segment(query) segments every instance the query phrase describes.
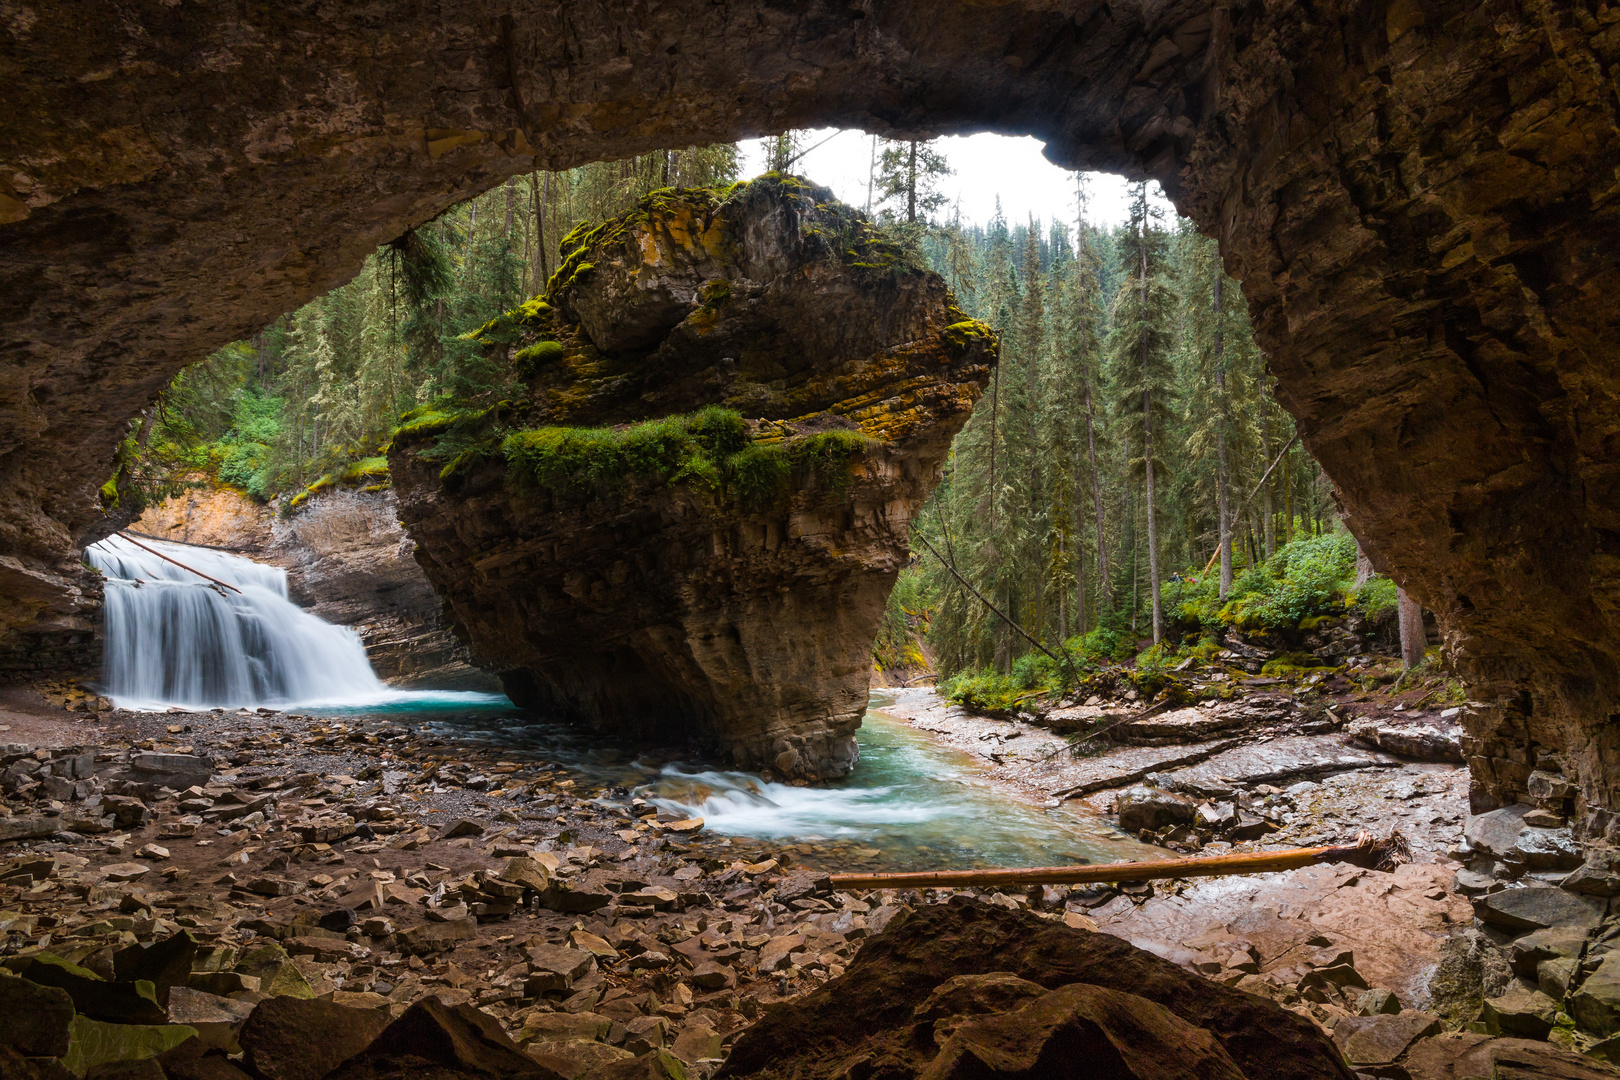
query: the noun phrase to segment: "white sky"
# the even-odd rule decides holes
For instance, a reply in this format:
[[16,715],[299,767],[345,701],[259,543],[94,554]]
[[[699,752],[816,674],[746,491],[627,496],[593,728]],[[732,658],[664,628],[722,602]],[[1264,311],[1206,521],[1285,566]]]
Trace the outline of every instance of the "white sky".
[[[1072,227],[1076,216],[1076,173],[1051,164],[1042,154],[1043,144],[1036,138],[981,134],[940,138],[932,146],[946,157],[956,173],[940,182],[939,189],[951,203],[960,203],[964,223],[986,224],[993,216],[998,195],[1009,226],[1026,222],[1032,214],[1043,223],[1058,220]],[[799,146],[820,146],[799,157],[790,170],[831,188],[842,201],[858,207],[866,206],[872,137],[861,131],[825,129],[797,133]],[[1123,223],[1128,217],[1128,183],[1121,176],[1087,172],[1088,219],[1097,228]],[[764,171],[766,156],[763,139],[742,142],[742,176],[751,177]],[[1176,214],[1155,183],[1149,186],[1170,225]]]

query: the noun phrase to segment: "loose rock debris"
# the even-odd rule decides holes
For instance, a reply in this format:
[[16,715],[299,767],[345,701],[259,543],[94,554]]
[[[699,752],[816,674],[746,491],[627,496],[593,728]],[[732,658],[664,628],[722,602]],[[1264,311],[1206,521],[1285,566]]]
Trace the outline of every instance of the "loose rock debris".
[[[0,1057],[21,1076],[287,1080],[418,1075],[708,1077],[769,1008],[882,977],[877,967],[849,974],[868,941],[971,890],[834,892],[796,845],[741,845],[616,791],[587,790],[578,778],[549,762],[515,761],[393,724],[350,726],[264,712],[111,717],[98,746],[6,747],[0,755],[4,848],[0,848],[0,1010],[28,1021],[0,1028]],[[1167,958],[1186,972],[1272,999],[1267,1003],[1333,1030],[1352,1015],[1413,1017],[1375,950],[1319,945],[1309,958],[1266,953],[1286,936],[1242,927]],[[1166,924],[1176,891],[1103,887],[980,893],[980,910],[1085,939],[1099,923],[1129,939],[1132,921]],[[1041,1008],[1033,1061],[1070,1027],[1121,1014],[1114,998],[1069,994],[949,1007],[984,1019],[952,1043],[959,1021],[931,1020],[943,1041],[917,1068],[969,1070],[1010,1004]],[[1492,998],[1503,1033],[1534,1012]],[[1130,1003],[1131,1024],[1176,1024]],[[1424,1033],[1401,1049],[1404,1061],[1440,1038]],[[1462,1048],[1488,1057],[1507,1034]],[[1362,887],[1377,894],[1380,880],[1396,877],[1366,871]],[[1130,1075],[1156,1075],[1145,1058]],[[1250,953],[1226,938],[1244,934]]]

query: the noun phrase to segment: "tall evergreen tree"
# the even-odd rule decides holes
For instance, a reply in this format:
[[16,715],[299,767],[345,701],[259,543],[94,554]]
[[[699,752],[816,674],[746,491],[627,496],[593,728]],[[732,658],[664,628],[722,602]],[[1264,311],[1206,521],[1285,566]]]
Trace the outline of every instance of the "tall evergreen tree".
[[1174,413],[1175,386],[1171,354],[1176,298],[1165,273],[1167,238],[1148,199],[1145,182],[1138,182],[1132,189],[1130,223],[1119,241],[1120,268],[1127,277],[1114,301],[1107,351],[1116,389],[1115,406],[1131,448],[1133,473],[1139,469],[1143,484],[1153,641],[1158,644],[1164,632],[1159,570],[1157,479],[1160,465],[1155,435],[1166,436]]

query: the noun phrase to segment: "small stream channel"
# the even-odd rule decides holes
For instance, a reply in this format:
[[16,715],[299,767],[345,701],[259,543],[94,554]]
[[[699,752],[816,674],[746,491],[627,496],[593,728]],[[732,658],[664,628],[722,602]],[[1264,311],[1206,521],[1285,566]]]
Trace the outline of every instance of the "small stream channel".
[[1027,866],[1140,857],[1142,846],[1086,810],[1036,807],[993,785],[975,756],[951,749],[884,710],[894,699],[875,691],[860,736],[861,760],[851,777],[819,787],[798,787],[690,761],[685,754],[617,745],[593,733],[516,709],[500,694],[395,690],[377,680],[355,631],[324,622],[289,602],[285,571],[225,552],[119,535],[92,545],[85,554],[107,577],[107,653],[104,688],[122,707],[143,710],[272,706],[297,715],[406,723],[447,742],[478,745],[511,760],[548,761],[574,774],[580,790],[605,789],[609,801],[638,795],[681,817],[703,817],[710,835],[747,838],[790,847],[803,862],[873,868]]
[[1108,862],[1141,857],[1145,847],[1094,814],[1078,808],[1033,806],[994,786],[973,756],[946,747],[883,709],[892,699],[875,690],[859,736],[861,760],[849,778],[825,786],[803,787],[765,781],[755,774],[709,768],[676,755],[612,744],[587,731],[538,718],[491,694],[471,708],[466,695],[404,695],[390,706],[300,710],[352,723],[386,719],[419,727],[435,738],[494,751],[513,761],[548,761],[568,771],[585,788],[607,788],[609,802],[638,795],[675,814],[704,817],[708,834],[762,840],[791,846],[805,862],[848,868],[955,868]]

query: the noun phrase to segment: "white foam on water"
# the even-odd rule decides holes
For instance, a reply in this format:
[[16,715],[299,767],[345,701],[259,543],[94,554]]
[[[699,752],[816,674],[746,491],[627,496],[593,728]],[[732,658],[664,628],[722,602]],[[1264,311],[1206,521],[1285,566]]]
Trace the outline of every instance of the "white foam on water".
[[660,809],[690,817],[703,817],[707,829],[718,833],[762,837],[832,838],[868,836],[876,829],[913,825],[939,817],[938,809],[893,800],[888,787],[799,787],[767,781],[746,773],[711,771],[691,773],[672,767],[664,769],[659,779],[640,793]]

